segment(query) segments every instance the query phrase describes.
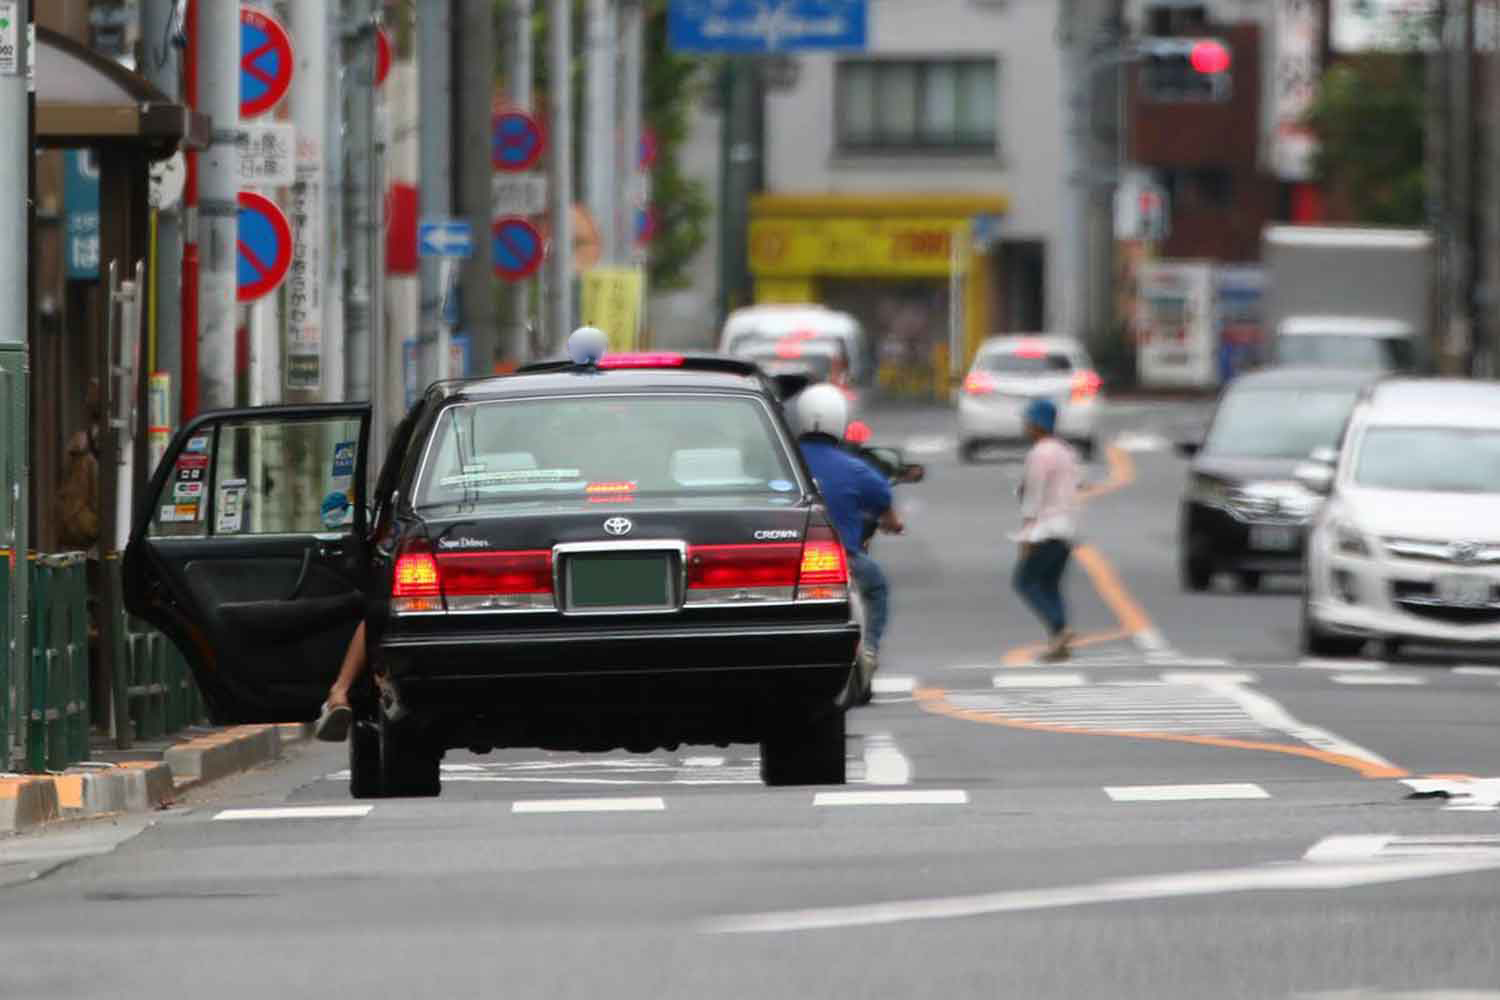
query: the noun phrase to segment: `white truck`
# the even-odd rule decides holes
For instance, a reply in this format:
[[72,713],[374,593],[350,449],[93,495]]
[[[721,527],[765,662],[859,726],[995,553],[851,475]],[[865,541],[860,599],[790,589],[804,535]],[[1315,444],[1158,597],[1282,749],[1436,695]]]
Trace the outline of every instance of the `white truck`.
[[1436,355],[1434,239],[1426,230],[1343,226],[1272,225],[1262,231],[1262,260],[1266,275],[1265,321],[1271,337],[1271,359],[1274,364],[1402,371],[1430,370]]

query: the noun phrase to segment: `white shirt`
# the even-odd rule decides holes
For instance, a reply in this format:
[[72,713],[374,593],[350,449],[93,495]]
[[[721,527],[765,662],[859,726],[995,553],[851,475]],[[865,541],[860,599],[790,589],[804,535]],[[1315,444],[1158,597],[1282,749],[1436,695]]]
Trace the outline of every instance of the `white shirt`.
[[1078,495],[1080,472],[1079,461],[1073,449],[1060,439],[1050,436],[1036,443],[1026,455],[1021,496],[1024,525],[1015,540],[1034,543],[1054,539],[1071,540],[1077,531]]

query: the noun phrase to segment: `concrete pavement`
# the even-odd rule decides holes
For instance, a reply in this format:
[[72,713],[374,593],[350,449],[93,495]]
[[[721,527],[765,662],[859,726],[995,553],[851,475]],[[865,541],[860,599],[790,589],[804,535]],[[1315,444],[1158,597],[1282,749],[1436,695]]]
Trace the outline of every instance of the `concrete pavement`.
[[[1279,583],[1263,594],[1181,595],[1175,581],[1175,506],[1185,466],[1163,447],[1175,425],[1202,417],[1201,404],[1128,404],[1113,409],[1109,437],[1123,447],[1100,459],[1085,527],[1090,551],[1067,580],[1078,629],[1094,639],[1071,664],[1038,669],[1029,656],[1040,629],[1009,593],[1014,467],[958,465],[945,412],[874,413],[876,439],[906,444],[931,469],[928,483],[901,490],[910,534],[876,542],[894,583],[895,608],[876,704],[851,716],[851,784],[843,789],[762,789],[753,748],[686,748],[677,754],[582,756],[520,751],[447,758],[441,799],[352,803],[341,747],[295,748],[280,765],[203,787],[141,831],[73,831],[74,845],[47,852],[36,837],[0,844],[0,864],[27,848],[41,877],[0,890],[0,996],[151,997],[209,990],[224,998],[336,991],[372,996],[661,997],[1153,997],[1500,996],[1500,817],[1491,785],[1432,775],[1500,776],[1500,664],[1459,656],[1330,665],[1300,660],[1295,648],[1296,585]],[[1453,796],[1411,799],[1422,788]]]

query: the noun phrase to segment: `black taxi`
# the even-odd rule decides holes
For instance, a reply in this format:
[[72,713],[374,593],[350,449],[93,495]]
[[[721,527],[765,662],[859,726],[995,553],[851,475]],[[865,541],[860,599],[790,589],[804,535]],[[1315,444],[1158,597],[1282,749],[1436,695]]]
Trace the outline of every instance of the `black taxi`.
[[366,403],[263,407],[202,414],[177,434],[147,490],[151,501],[136,519],[124,563],[128,610],[167,633],[187,657],[214,719],[224,724],[314,719],[358,623],[365,622],[370,669],[357,693],[350,747],[351,791],[357,797],[439,794],[440,757],[450,748],[647,752],[687,744],[759,743],[766,784],[837,784],[845,781],[844,706],[859,643],[845,555],[778,405],[776,386],[750,362],[656,353],[529,366],[515,375],[435,384],[411,409],[394,432],[370,489],[370,408]]

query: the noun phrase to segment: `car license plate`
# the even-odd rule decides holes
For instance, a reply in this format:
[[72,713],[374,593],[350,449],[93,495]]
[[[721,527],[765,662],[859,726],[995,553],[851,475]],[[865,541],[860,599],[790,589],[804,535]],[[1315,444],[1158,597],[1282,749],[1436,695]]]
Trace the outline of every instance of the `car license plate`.
[[1296,529],[1287,526],[1269,525],[1251,525],[1250,530],[1250,547],[1256,550],[1282,552],[1294,550],[1297,546],[1298,536]]
[[671,560],[668,554],[657,552],[579,554],[568,557],[566,583],[567,605],[570,610],[595,611],[661,610],[672,606]]
[[1473,575],[1455,575],[1439,576],[1434,583],[1433,593],[1435,598],[1444,604],[1460,607],[1477,607],[1489,605],[1492,601],[1493,587],[1489,578]]

